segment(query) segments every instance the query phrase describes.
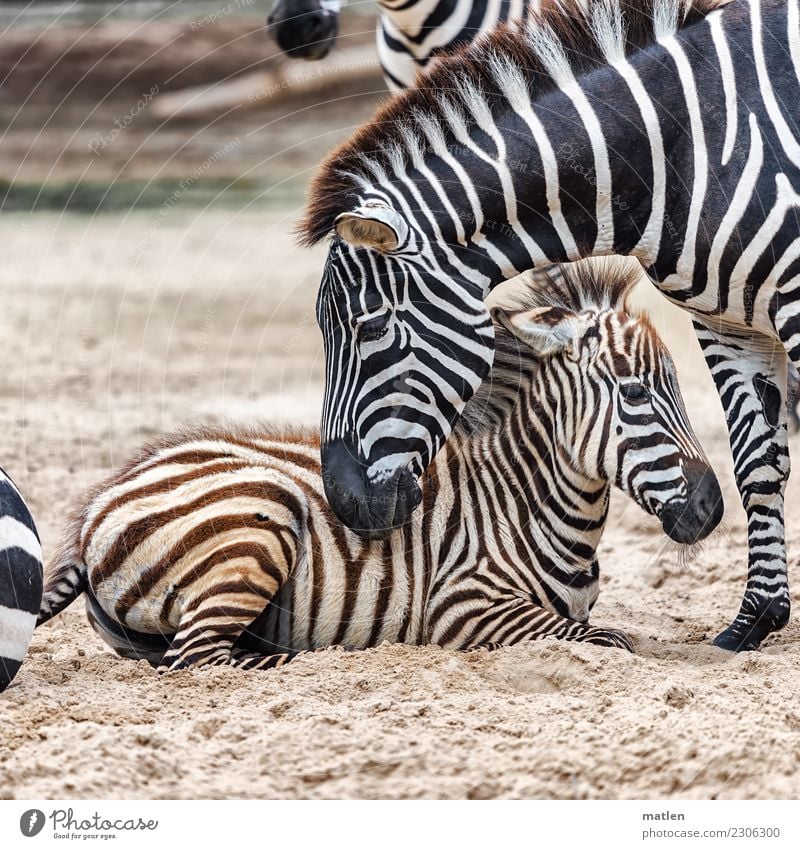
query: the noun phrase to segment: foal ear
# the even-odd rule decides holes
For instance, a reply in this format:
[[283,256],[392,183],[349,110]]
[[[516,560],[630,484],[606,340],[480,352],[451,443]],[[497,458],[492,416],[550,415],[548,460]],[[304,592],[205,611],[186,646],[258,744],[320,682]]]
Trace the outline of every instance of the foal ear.
[[387,205],[372,201],[365,204],[354,210],[342,213],[336,217],[334,224],[337,235],[346,242],[358,248],[371,248],[382,252],[396,250],[408,238],[408,225],[404,218],[395,210]]
[[560,307],[543,307],[527,310],[508,311],[495,306],[491,311],[493,319],[513,334],[522,342],[542,356],[546,356],[570,350],[580,333],[580,315]]

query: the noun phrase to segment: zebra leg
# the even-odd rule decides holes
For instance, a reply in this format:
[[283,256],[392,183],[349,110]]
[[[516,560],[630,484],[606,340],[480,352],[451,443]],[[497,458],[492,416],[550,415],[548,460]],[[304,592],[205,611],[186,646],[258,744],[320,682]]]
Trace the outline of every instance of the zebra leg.
[[633,652],[633,645],[630,639],[624,632],[614,629],[600,628],[570,619],[547,610],[532,602],[516,599],[509,603],[501,602],[489,608],[469,623],[467,636],[462,638],[460,645],[452,647],[464,650],[491,649],[552,637],[563,640],[589,643],[609,647],[619,648]]
[[335,645],[337,646],[325,646],[314,649],[302,650],[289,650],[283,653],[265,655],[244,651],[234,648],[231,654],[229,664],[237,668],[249,670],[260,670],[280,668],[301,655],[335,651],[355,651],[360,650],[352,647]]
[[178,624],[178,629],[158,667],[159,672],[172,671],[192,666],[229,664],[231,660],[233,646],[247,628],[266,611],[267,607],[285,584],[296,560],[294,552],[288,558],[281,545],[281,557],[265,557],[259,546],[237,546],[219,550],[218,555],[230,550],[230,559],[221,561],[185,589],[181,598],[181,617]]
[[197,598],[188,602],[179,628],[158,667],[159,672],[174,671],[192,666],[223,665],[231,663],[234,644],[248,626],[262,613],[274,594],[267,595],[262,592],[243,589],[247,584],[254,585],[245,579],[236,582],[230,592],[226,592],[220,587],[202,594]]
[[193,610],[174,637],[168,650],[163,656],[157,669],[161,673],[174,671],[194,666],[223,665],[231,663],[233,645],[249,624],[257,617],[264,607],[263,598],[260,606],[249,609],[244,605],[236,612],[225,606],[221,606],[219,600],[216,599]]
[[299,655],[307,652],[291,650],[281,653],[264,655],[233,649],[230,654],[228,664],[234,667],[245,670],[257,670],[278,669],[295,659]]
[[722,334],[695,318],[694,326],[706,360],[718,390],[727,419],[736,482],[748,520],[749,557],[747,583],[740,610],[733,623],[714,639],[715,646],[734,651],[755,650],[770,633],[786,626],[790,612],[784,521],[784,492],[790,469],[788,446],[786,397],[787,375],[787,357],[783,348],[767,337],[753,332],[738,334],[727,329]]

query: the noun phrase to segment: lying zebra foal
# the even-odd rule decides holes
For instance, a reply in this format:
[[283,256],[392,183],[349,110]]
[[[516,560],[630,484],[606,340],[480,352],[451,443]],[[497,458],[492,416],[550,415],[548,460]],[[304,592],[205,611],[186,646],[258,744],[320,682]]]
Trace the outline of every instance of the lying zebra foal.
[[73,525],[46,589],[40,624],[62,610],[86,589],[92,626],[122,655],[146,658],[163,670],[222,663],[248,668],[278,666],[298,652],[333,645],[366,648],[386,640],[461,649],[512,644],[552,636],[633,650],[625,633],[586,624],[598,592],[597,548],[605,526],[612,482],[660,520],[667,535],[688,543],[707,535],[721,518],[720,490],[687,419],[672,360],[647,320],[627,312],[626,298],[636,273],[610,263],[567,269],[557,283],[541,273],[530,291],[528,308],[513,312],[495,311],[496,355],[491,379],[469,403],[461,423],[424,478],[423,505],[408,525],[383,540],[365,540],[340,525],[325,502],[317,436],[209,429],[181,434],[144,452],[89,497]]

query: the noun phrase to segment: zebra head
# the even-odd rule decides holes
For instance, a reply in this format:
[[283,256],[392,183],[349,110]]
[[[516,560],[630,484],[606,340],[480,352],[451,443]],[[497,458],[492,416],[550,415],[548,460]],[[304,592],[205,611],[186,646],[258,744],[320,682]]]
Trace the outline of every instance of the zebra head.
[[274,37],[281,50],[291,57],[317,61],[328,55],[336,40],[339,28],[339,15],[343,0],[276,0],[267,19],[270,34]]
[[385,203],[373,198],[354,210],[338,216],[317,303],[317,318],[324,337],[326,375],[321,432],[323,475],[327,499],[342,522],[364,537],[380,538],[405,523],[420,500],[419,478],[450,434],[465,405],[489,371],[493,356],[493,324],[478,287],[455,300],[428,252],[417,250],[412,229]]
[[627,296],[638,275],[638,268],[622,265],[619,260],[595,261],[536,275],[535,308],[512,312],[494,308],[492,318],[542,357],[537,377],[537,396],[546,399],[539,416],[549,419],[545,426],[566,463],[576,472],[576,480],[608,481],[629,495],[643,510],[659,519],[666,534],[678,543],[690,544],[705,538],[721,521],[724,505],[718,481],[689,422],[672,358],[649,321],[628,308]]

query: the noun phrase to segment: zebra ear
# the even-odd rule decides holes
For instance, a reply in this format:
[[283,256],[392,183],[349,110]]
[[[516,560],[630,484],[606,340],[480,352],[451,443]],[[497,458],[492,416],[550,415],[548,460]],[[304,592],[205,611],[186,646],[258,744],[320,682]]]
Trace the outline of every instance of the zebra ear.
[[527,310],[509,311],[496,307],[491,310],[494,320],[513,334],[522,342],[542,356],[547,356],[570,350],[580,333],[580,315],[560,307],[544,307]]
[[406,241],[408,234],[408,225],[402,216],[387,205],[370,202],[351,211],[339,214],[334,222],[337,235],[349,244],[359,248],[371,248],[382,252],[395,250]]

